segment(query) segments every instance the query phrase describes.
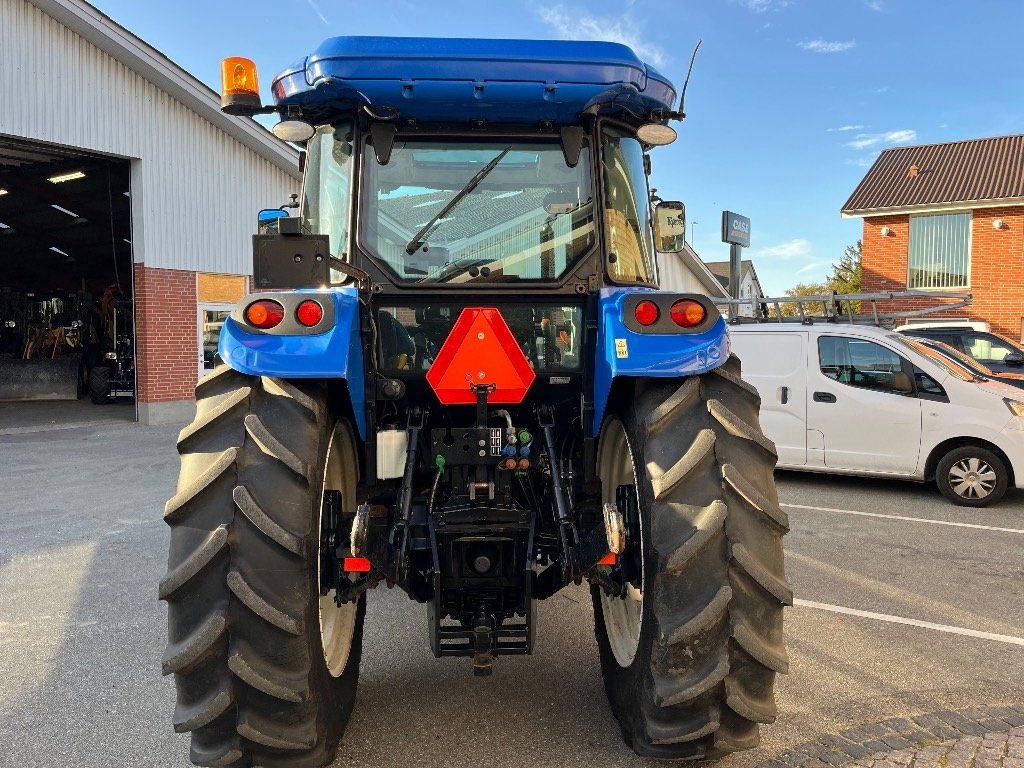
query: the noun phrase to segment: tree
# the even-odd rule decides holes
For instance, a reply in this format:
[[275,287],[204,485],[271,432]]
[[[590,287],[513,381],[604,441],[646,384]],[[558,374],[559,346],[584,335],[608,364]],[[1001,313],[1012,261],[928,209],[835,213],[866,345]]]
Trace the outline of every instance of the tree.
[[[785,296],[801,297],[827,294],[832,291],[826,283],[797,283],[795,287],[785,290]],[[810,302],[804,305],[804,313],[810,315],[821,315],[824,309],[823,302]],[[794,317],[799,315],[796,303],[783,303],[780,305],[782,317]],[[769,316],[775,317],[775,309],[772,305],[769,309]]]
[[839,262],[832,265],[832,273],[827,282],[830,291],[843,294],[861,292],[862,271],[861,262],[862,241],[858,240],[854,245],[847,246]]
[[[861,261],[862,242],[858,240],[855,244],[847,246],[838,262],[832,264],[831,274],[826,277],[824,282],[798,283],[792,288],[785,291],[785,295],[796,297],[819,295],[861,293],[861,278],[862,274]],[[810,315],[820,315],[824,313],[824,306],[822,302],[812,302],[804,305],[804,313]],[[783,317],[792,317],[800,315],[795,304],[785,304],[781,307]],[[859,314],[861,301],[851,302],[851,311]],[[769,307],[769,316],[775,317],[774,307]],[[845,302],[838,313],[845,314]],[[838,308],[834,306],[829,314],[835,314]]]

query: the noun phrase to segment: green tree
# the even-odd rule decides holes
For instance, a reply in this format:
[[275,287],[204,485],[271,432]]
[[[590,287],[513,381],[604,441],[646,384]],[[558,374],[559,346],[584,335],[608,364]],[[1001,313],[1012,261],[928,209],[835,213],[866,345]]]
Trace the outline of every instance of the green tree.
[[[800,297],[830,294],[831,290],[825,282],[818,283],[798,283],[793,287],[785,291],[785,296]],[[810,302],[804,305],[804,314],[809,315],[821,315],[824,309],[823,302]],[[794,317],[799,315],[796,303],[783,303],[780,305],[782,317]],[[769,309],[769,316],[775,317],[775,309],[773,305]]]
[[827,282],[830,291],[842,294],[861,292],[862,273],[861,260],[862,243],[860,239],[853,245],[847,246],[839,262],[832,265],[832,273]]

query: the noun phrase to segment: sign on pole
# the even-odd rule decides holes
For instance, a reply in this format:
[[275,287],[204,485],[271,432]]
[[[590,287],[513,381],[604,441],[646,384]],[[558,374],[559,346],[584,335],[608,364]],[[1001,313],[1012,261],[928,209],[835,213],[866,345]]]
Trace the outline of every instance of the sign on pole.
[[722,211],[722,242],[737,245],[741,247],[749,247],[750,243],[750,218],[728,211]]

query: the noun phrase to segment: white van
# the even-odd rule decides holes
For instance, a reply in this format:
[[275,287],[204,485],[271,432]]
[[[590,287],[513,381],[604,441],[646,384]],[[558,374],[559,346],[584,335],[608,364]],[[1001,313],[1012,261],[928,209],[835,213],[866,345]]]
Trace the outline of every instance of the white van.
[[762,399],[760,420],[764,433],[776,443],[780,468],[832,473],[926,480],[934,479],[942,493],[957,505],[981,507],[998,501],[1009,486],[1024,488],[1024,394],[1019,389],[980,377],[906,336],[872,326],[832,323],[804,324],[764,322],[729,326],[733,349],[742,361],[743,377],[757,388]]

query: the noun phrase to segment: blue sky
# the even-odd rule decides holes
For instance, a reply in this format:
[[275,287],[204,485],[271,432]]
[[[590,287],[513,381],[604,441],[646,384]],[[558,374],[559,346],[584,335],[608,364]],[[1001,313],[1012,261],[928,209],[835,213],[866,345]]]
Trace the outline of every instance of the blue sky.
[[265,95],[273,76],[333,35],[374,35],[605,39],[626,43],[680,85],[694,44],[703,38],[686,99],[687,118],[674,145],[653,151],[653,184],[662,198],[685,201],[697,251],[707,261],[728,259],[728,247],[720,242],[720,213],[725,208],[751,217],[753,242],[744,255],[752,257],[766,293],[776,296],[796,282],[822,280],[847,245],[861,237],[861,219],[841,220],[839,210],[879,151],[889,146],[938,142],[1024,132],[1024,68],[1020,63],[1020,37],[1024,24],[1024,3],[1014,0],[943,1],[913,0],[603,0],[561,2],[461,0],[359,2],[318,0],[224,2],[188,0],[156,3],[133,0],[91,0],[100,9],[217,90],[221,57],[244,54],[257,62]]

